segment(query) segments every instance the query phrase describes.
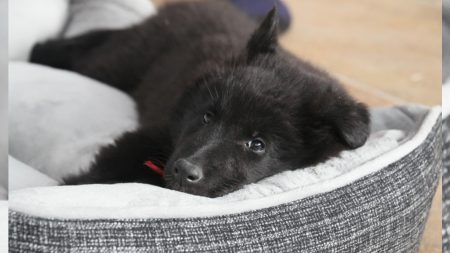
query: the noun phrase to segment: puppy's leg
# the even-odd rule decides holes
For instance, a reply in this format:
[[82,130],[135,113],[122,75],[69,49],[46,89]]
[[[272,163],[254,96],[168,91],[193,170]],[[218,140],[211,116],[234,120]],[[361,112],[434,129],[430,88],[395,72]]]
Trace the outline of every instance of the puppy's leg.
[[[128,93],[132,91],[139,85],[147,71],[151,66],[156,56],[167,43],[165,39],[167,36],[165,31],[159,32],[158,25],[151,21],[150,23],[119,30],[107,30],[95,31],[73,38],[52,40],[38,44],[33,49],[31,55],[31,62],[73,71],[100,81],[117,88]],[[164,39],[159,39],[160,35]]]
[[142,129],[135,132],[126,133],[116,141],[115,145],[111,145],[103,148],[96,157],[96,160],[87,173],[77,176],[72,176],[64,179],[64,183],[70,185],[104,183],[141,182],[160,186],[164,186],[163,176],[143,164],[147,161],[151,161],[161,167],[165,165],[172,149],[170,144],[170,140],[166,131]]
[[88,54],[100,46],[114,34],[114,31],[106,30],[104,31],[94,31],[77,37],[66,39],[59,39],[51,40],[41,43],[36,44],[33,48],[30,57],[30,62],[67,70],[76,70],[78,62],[82,62],[84,57],[85,59]]
[[134,47],[130,45],[134,32],[132,28],[120,30],[109,30],[95,31],[72,38],[51,40],[35,45],[31,53],[30,60],[31,62],[67,70],[73,71],[92,78],[127,92],[133,90],[139,83],[141,76],[144,72],[143,67],[147,61],[141,57],[137,57],[132,49]]

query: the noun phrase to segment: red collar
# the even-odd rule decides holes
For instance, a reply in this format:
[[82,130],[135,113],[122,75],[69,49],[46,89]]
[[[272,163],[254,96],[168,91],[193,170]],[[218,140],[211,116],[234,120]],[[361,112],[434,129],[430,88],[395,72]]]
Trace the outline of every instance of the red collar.
[[164,177],[164,170],[160,167],[156,165],[151,161],[145,161],[144,165],[148,167],[153,171],[162,177],[163,175]]

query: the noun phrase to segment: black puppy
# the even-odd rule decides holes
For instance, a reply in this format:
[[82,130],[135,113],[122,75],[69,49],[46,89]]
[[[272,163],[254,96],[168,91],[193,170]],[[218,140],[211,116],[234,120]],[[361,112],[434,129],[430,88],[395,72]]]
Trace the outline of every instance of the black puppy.
[[[226,1],[202,1],[204,2],[174,4],[161,9],[159,14],[136,26],[128,29],[92,32],[75,38],[51,41],[35,46],[31,61],[60,68],[72,70],[101,81],[129,93],[137,102],[140,119],[140,130],[124,134],[114,145],[103,148],[88,173],[67,178],[64,182],[71,184],[134,182],[144,182],[194,194],[213,197],[222,195],[250,183],[286,170],[291,170],[315,164],[337,155],[343,150],[357,148],[364,144],[369,134],[369,117],[366,107],[352,99],[337,81],[324,72],[293,56],[277,45],[277,19],[276,10],[272,10],[258,28],[254,22]],[[144,165],[147,160],[164,168],[164,177]]]

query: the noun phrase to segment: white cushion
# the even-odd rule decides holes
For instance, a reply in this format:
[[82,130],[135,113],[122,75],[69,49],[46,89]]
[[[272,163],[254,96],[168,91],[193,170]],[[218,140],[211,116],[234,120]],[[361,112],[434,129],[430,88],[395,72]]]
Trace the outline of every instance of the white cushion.
[[9,2],[9,23],[9,60],[19,60],[24,61],[28,60],[33,45],[37,42],[57,36],[62,30],[67,18],[68,8],[68,0],[13,0]]
[[40,171],[58,181],[67,175],[80,173],[80,170],[88,168],[100,146],[112,143],[122,132],[134,130],[137,126],[137,115],[133,100],[125,94],[115,89],[83,76],[70,72],[28,63],[12,62],[9,68],[10,85],[9,90],[9,109],[10,113],[9,128],[10,154],[22,162]]

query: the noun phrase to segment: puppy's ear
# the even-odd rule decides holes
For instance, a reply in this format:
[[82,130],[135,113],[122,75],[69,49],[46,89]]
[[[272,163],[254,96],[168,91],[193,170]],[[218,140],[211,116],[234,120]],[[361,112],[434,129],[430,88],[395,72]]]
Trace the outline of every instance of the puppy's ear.
[[298,122],[298,128],[305,147],[307,147],[311,157],[311,161],[317,162],[322,160],[327,157],[333,156],[345,149],[355,149],[363,145],[366,141],[370,132],[370,119],[368,111],[365,105],[354,101],[353,99],[343,92],[332,92],[330,91],[306,100],[298,108],[298,112],[297,116]]
[[370,124],[370,119],[368,111],[365,105],[360,103],[353,104],[355,105],[345,106],[336,110],[334,120],[332,124],[334,129],[342,144],[349,149],[354,149],[359,147],[363,145],[366,141],[369,135],[370,131],[369,122]]
[[277,41],[278,39],[278,11],[275,5],[269,13],[268,13],[259,27],[253,34],[247,44],[247,60],[249,61],[253,60],[256,56],[260,54],[273,53],[275,50],[278,43]]

